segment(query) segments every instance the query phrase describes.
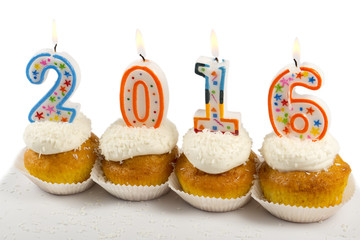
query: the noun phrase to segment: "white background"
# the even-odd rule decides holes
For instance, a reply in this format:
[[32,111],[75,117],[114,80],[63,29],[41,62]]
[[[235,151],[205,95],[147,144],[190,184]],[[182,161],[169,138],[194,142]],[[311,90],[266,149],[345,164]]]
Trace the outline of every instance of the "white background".
[[253,149],[258,153],[265,135],[272,131],[267,111],[267,95],[269,86],[276,73],[286,65],[292,63],[292,49],[295,36],[300,38],[302,60],[318,65],[324,73],[324,86],[318,91],[298,91],[324,99],[331,111],[331,125],[329,131],[340,142],[342,158],[351,165],[356,178],[360,177],[360,161],[358,151],[360,128],[359,114],[360,108],[358,89],[360,85],[360,33],[360,15],[355,1],[236,1],[86,1],[2,1],[0,8],[0,122],[1,145],[0,176],[6,174],[19,150],[24,146],[22,135],[28,122],[27,117],[30,110],[55,82],[56,74],[50,74],[48,79],[43,85],[33,85],[26,79],[25,70],[27,63],[36,52],[44,48],[51,48],[52,19],[56,19],[59,39],[58,52],[65,51],[78,61],[81,71],[81,82],[71,101],[81,103],[81,109],[92,121],[93,131],[100,136],[111,123],[121,116],[119,104],[119,87],[123,72],[132,61],[138,59],[135,44],[135,30],[139,28],[143,35],[148,58],[158,63],[167,76],[170,93],[168,117],[176,124],[180,134],[179,145],[183,135],[193,124],[193,115],[197,109],[204,108],[204,79],[194,74],[194,65],[199,56],[211,56],[210,41],[210,31],[215,28],[220,46],[220,57],[230,61],[226,95],[228,110],[242,112],[242,121],[253,140]]

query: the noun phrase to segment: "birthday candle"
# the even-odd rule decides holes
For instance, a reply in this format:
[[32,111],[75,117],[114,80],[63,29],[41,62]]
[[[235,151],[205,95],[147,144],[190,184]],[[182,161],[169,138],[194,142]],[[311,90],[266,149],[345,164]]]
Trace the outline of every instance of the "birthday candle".
[[143,59],[134,62],[129,66],[122,77],[120,89],[120,106],[122,115],[128,127],[139,127],[144,126],[158,128],[164,119],[166,119],[169,98],[167,82],[165,75],[159,66],[155,62],[145,59],[146,56],[142,38],[140,31],[137,30],[136,34],[136,38],[138,53]]
[[268,107],[270,120],[273,128],[276,134],[281,137],[287,136],[285,137],[294,136],[303,139],[310,139],[314,141],[321,140],[326,134],[328,126],[327,108],[325,103],[319,104],[320,100],[307,96],[301,98],[295,94],[294,89],[297,86],[304,87],[311,90],[317,90],[321,88],[322,82],[322,78],[317,68],[308,64],[300,64],[300,52],[298,40],[296,39],[294,46],[294,60],[295,64],[287,67],[278,74],[273,81],[269,90],[268,101]]
[[225,95],[226,78],[229,65],[228,61],[224,60],[220,61],[218,59],[218,47],[215,33],[212,30],[211,38],[213,58],[205,57],[199,57],[195,66],[195,73],[205,78],[205,110],[199,110],[195,113],[194,122],[194,131],[197,132],[207,129],[214,132],[218,131],[225,132],[230,132],[236,135],[238,134],[241,115],[237,113],[226,112],[224,97]]
[[55,21],[53,24],[53,42],[55,45],[54,50],[48,49],[42,50],[31,59],[28,64],[26,70],[26,74],[29,81],[33,84],[42,84],[46,79],[49,70],[52,69],[56,71],[58,78],[53,86],[31,110],[28,117],[30,122],[41,121],[72,122],[75,118],[77,110],[79,110],[79,105],[67,102],[76,89],[79,82],[79,71],[76,62],[66,53],[56,53],[57,37],[55,27]]

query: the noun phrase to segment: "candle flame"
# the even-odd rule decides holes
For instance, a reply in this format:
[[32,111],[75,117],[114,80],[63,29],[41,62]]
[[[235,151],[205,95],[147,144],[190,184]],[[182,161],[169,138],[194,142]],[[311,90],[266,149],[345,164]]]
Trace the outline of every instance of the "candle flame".
[[213,31],[212,29],[211,34],[211,41],[212,55],[215,57],[213,58],[218,58],[219,55],[218,42],[214,29]]
[[298,63],[296,64],[300,64],[300,47],[298,38],[296,38],[294,43],[293,50],[293,59]]
[[52,31],[52,40],[54,45],[56,45],[58,43],[58,39],[56,29],[56,24],[55,20],[53,20]]
[[145,58],[146,54],[144,46],[144,44],[143,40],[142,35],[139,29],[137,29],[136,32],[136,36],[137,52],[138,54]]

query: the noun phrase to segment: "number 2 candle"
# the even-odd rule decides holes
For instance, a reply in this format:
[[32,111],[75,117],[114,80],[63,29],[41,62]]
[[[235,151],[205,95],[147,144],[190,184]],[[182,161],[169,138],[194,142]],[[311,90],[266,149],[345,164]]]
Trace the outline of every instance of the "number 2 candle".
[[136,33],[136,38],[138,53],[142,59],[134,62],[129,66],[122,77],[120,89],[120,106],[122,115],[128,127],[139,127],[144,126],[158,128],[166,117],[168,105],[168,90],[167,81],[165,75],[159,66],[152,61],[145,59],[146,57],[141,33],[138,29]]
[[194,131],[197,132],[207,129],[214,132],[218,131],[225,132],[230,132],[236,135],[238,135],[241,113],[235,113],[225,112],[225,89],[227,72],[230,64],[226,60],[218,61],[218,48],[217,39],[213,30],[211,36],[212,53],[215,58],[201,57],[199,58],[195,66],[195,73],[205,78],[205,110],[199,110],[195,113],[194,122]]
[[28,117],[30,122],[41,121],[71,122],[75,119],[76,113],[79,108],[78,104],[72,104],[67,101],[74,92],[80,80],[79,77],[77,63],[66,53],[56,53],[57,37],[55,27],[55,21],[53,24],[53,41],[55,45],[54,50],[48,49],[42,50],[31,59],[28,64],[26,70],[26,74],[29,81],[33,84],[42,84],[47,76],[48,70],[52,69],[56,71],[58,77],[55,83],[52,87],[31,110]]
[[269,90],[268,101],[268,107],[270,120],[273,128],[276,134],[281,137],[287,136],[285,137],[294,136],[303,139],[310,139],[314,141],[321,140],[325,135],[327,131],[329,121],[326,112],[327,108],[325,104],[320,105],[314,97],[305,97],[301,98],[293,91],[296,86],[304,87],[311,90],[317,90],[321,88],[322,82],[322,78],[321,76],[314,66],[307,64],[302,64],[299,62],[300,58],[300,52],[298,40],[296,39],[294,46],[294,65],[288,66],[277,75],[273,81]]

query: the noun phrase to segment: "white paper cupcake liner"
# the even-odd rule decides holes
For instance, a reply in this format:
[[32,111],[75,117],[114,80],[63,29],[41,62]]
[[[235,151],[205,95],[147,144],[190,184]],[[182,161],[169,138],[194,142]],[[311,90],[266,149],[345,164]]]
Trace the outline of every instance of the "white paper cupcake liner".
[[174,172],[169,176],[169,187],[176,193],[184,200],[188,203],[196,208],[206,211],[213,212],[226,212],[235,210],[245,205],[251,198],[251,190],[244,196],[239,198],[225,199],[220,198],[208,197],[198,196],[190,194],[184,192]]
[[264,207],[268,211],[273,215],[281,219],[293,222],[309,223],[314,222],[318,222],[326,219],[332,216],[347,202],[351,199],[355,191],[355,180],[351,174],[349,177],[348,183],[344,191],[342,201],[339,205],[328,207],[319,208],[311,207],[313,208],[305,207],[299,207],[281,204],[275,203],[270,202],[266,200],[261,189],[259,180],[256,180],[254,186],[252,190],[252,197]]
[[73,184],[65,183],[67,184],[61,183],[62,184],[54,183],[49,183],[31,175],[25,167],[24,164],[24,154],[27,148],[23,148],[20,152],[16,158],[14,165],[16,169],[17,169],[27,177],[35,184],[41,189],[46,192],[57,195],[67,195],[79,193],[84,191],[91,187],[94,183],[90,178],[80,183],[71,183]]
[[154,199],[159,197],[165,194],[169,191],[168,182],[160,185],[154,186],[135,186],[115,184],[107,180],[103,173],[100,165],[100,161],[97,161],[94,166],[91,173],[91,178],[98,184],[108,192],[112,195],[118,198],[126,200],[135,201],[142,201]]

